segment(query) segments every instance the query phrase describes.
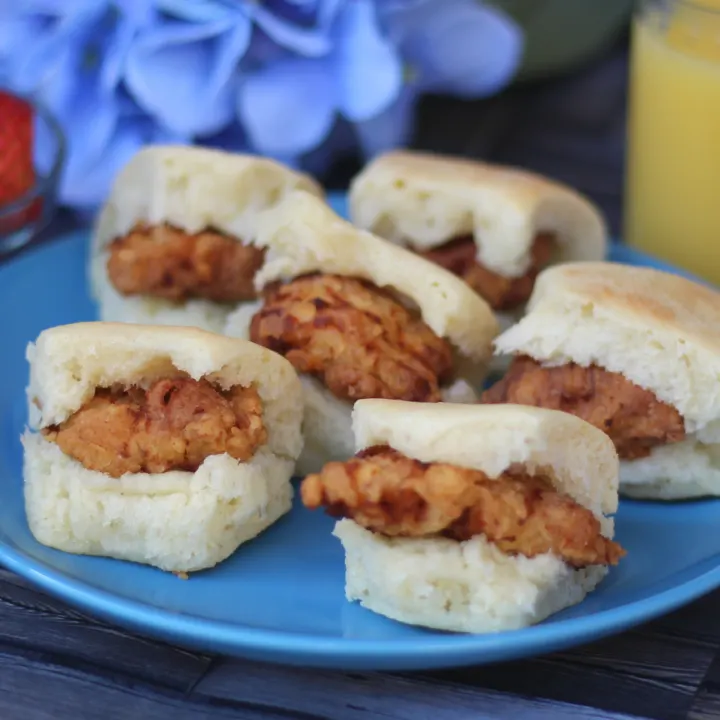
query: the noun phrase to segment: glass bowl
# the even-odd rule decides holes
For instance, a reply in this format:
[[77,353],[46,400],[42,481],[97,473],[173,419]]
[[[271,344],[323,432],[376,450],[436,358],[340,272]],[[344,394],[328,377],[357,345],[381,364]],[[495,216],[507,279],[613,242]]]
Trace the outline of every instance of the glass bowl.
[[[58,187],[65,160],[66,146],[64,134],[59,124],[49,111],[31,98],[14,93],[4,88],[0,88],[2,92],[16,96],[28,103],[31,107],[33,116],[33,147],[35,174],[35,180],[33,186],[21,196],[8,203],[0,203],[0,259],[30,244],[51,219],[56,211]],[[0,146],[0,154],[4,150]]]

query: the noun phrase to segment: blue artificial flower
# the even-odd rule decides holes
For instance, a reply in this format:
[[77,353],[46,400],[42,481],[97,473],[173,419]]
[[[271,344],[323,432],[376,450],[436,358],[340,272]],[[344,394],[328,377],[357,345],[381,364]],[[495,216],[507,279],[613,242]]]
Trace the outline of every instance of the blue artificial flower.
[[228,19],[236,14],[231,6],[220,0],[155,0],[155,7],[169,17],[195,23],[205,23]]
[[[52,109],[67,133],[70,154],[61,187],[61,199],[77,206],[100,203],[115,173],[142,144],[201,141],[211,146],[269,154],[291,164],[321,170],[335,154],[358,145],[367,156],[407,143],[417,99],[423,92],[446,92],[466,98],[494,93],[511,79],[522,53],[522,37],[517,27],[503,14],[475,0],[21,0],[0,0],[0,82],[22,92],[33,92]],[[45,140],[38,136],[38,150],[43,154]]]
[[482,97],[492,94],[509,82],[516,71],[522,56],[523,38],[519,27],[499,10],[485,6],[476,0],[387,0],[381,4],[380,20],[387,36],[400,53],[405,63],[404,85],[395,102],[383,112],[355,125],[358,139],[365,156],[370,156],[407,144],[411,135],[416,101],[424,92],[443,92],[463,97]]
[[374,0],[354,0],[343,4],[329,28],[332,47],[328,54],[318,57],[287,56],[246,73],[241,82],[238,94],[238,115],[247,132],[250,143],[262,153],[284,158],[296,157],[317,147],[330,132],[339,114],[350,122],[362,122],[384,111],[398,96],[402,83],[402,63],[400,57],[380,31]]
[[[353,0],[327,14],[332,49],[321,57],[280,56],[247,73],[238,93],[238,114],[252,144],[258,151],[285,159],[294,158],[320,146],[340,118],[352,124],[363,152],[369,156],[404,144],[409,140],[417,97],[425,91],[448,92],[465,97],[480,97],[496,91],[511,79],[522,55],[522,36],[518,27],[505,15],[474,0]],[[255,53],[254,46],[247,55],[251,59]]]
[[[304,56],[317,56],[331,51],[331,42],[328,29],[341,0],[278,2],[259,3],[248,0],[233,2],[218,0],[155,0],[155,5],[167,18],[165,22],[150,26],[137,37],[128,55],[125,78],[129,90],[138,103],[167,127],[179,132],[202,137],[218,133],[234,118],[236,92],[241,75],[237,67],[248,49],[255,27],[256,41],[255,63],[277,58],[284,53],[298,53]],[[277,12],[282,4],[284,13]]]
[[[251,45],[241,63],[237,91],[237,112],[251,148],[293,164],[303,154],[315,148],[327,138],[339,114],[352,122],[372,117],[390,104],[401,87],[402,64],[392,48],[383,38],[377,25],[374,0],[270,0],[262,3],[239,0],[157,0],[158,7],[174,18],[203,25],[213,23],[238,28],[251,23],[254,29]],[[136,65],[145,76],[157,73],[152,92],[140,94],[132,74],[133,62],[128,63],[128,86],[143,107],[150,107],[151,97],[156,100],[151,110],[168,126],[176,127],[173,117],[192,118],[199,110],[186,109],[191,94],[178,91],[177,84],[198,86],[193,77],[207,77],[208,71],[189,72],[187,81],[178,79],[175,84],[164,81],[169,63],[156,73],[152,52]],[[198,132],[197,123],[180,129]],[[195,62],[196,67],[205,68],[212,63]]]
[[347,0],[246,0],[156,0],[157,7],[172,17],[199,23],[233,19],[237,22],[239,17],[247,18],[276,46],[287,52],[304,56],[318,56],[326,54],[331,48],[329,29],[338,10]]
[[497,9],[485,6],[476,0],[421,0],[396,7],[384,14],[383,19],[388,33],[410,67],[419,92],[444,92],[458,96],[475,98],[489,95],[501,89],[514,75],[522,55],[523,39],[520,29],[510,18]]
[[[12,39],[7,41],[10,60],[4,64],[10,86],[17,90],[32,93],[52,111],[65,131],[69,153],[60,188],[61,200],[72,205],[95,205],[107,194],[113,176],[124,162],[145,143],[169,136],[150,119],[128,109],[133,105],[119,87],[123,67],[133,39],[140,29],[155,20],[151,0],[124,0],[121,13],[112,3],[101,0],[29,0],[21,5],[17,3],[6,18],[12,27]],[[42,168],[46,146],[41,135],[36,150]],[[182,141],[181,137],[173,136],[174,141]]]
[[305,57],[317,57],[325,55],[332,50],[331,26],[342,6],[348,4],[346,0],[268,0],[264,3],[251,3],[252,15],[257,25],[272,41],[285,50]]
[[249,45],[252,29],[249,19],[240,13],[229,17],[194,23],[174,20],[148,26],[139,33],[129,50],[125,71],[125,80],[129,91],[138,103],[164,126],[178,133],[199,136],[217,133],[234,119],[234,98],[237,80],[237,66]]

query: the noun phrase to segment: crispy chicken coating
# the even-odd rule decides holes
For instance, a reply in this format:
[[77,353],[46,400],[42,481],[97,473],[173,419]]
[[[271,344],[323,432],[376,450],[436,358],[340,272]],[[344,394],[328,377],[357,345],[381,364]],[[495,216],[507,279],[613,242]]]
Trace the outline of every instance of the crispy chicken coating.
[[254,299],[257,295],[253,283],[255,274],[263,262],[264,250],[244,245],[232,238],[210,229],[193,235],[165,224],[152,227],[137,226],[127,235],[112,242],[107,266],[110,282],[123,295],[144,295],[178,301],[194,298],[202,298],[218,302],[236,302]]
[[319,377],[336,397],[353,401],[362,398],[378,398],[433,402],[440,401],[440,384],[451,374],[453,363],[450,345],[387,293],[368,283],[352,278],[330,275],[309,275],[269,290],[263,308],[251,319],[250,340],[285,356],[298,371]]
[[439,535],[462,541],[481,534],[507,554],[521,554],[531,558],[551,551],[575,568],[598,564],[616,564],[625,553],[618,544],[602,536],[598,519],[588,510],[554,489],[549,480],[541,476],[531,476],[520,470],[506,472],[496,479],[490,479],[482,472],[444,463],[422,463],[385,446],[366,449],[346,462],[330,462],[320,473],[307,476],[301,487],[302,502],[311,509],[323,506],[333,517],[348,517],[367,529],[387,536],[420,537]]
[[134,387],[124,391],[98,389],[93,398],[60,425],[44,430],[46,438],[58,444],[62,451],[80,462],[88,469],[119,477],[126,473],[160,473],[172,470],[195,471],[209,455],[226,453],[240,461],[250,460],[258,448],[268,440],[262,417],[262,402],[255,388],[234,387],[227,391],[219,390],[205,380],[176,378],[156,381],[147,391]]
[[682,441],[685,437],[684,421],[677,409],[657,399],[653,393],[634,384],[621,374],[608,371],[596,366],[584,367],[574,364],[551,367],[544,367],[532,358],[522,356],[514,359],[505,376],[482,395],[482,403],[512,403],[560,410],[577,416],[605,432],[613,441],[619,456],[625,460],[647,457],[655,446]]
[[454,239],[441,246],[419,253],[425,258],[445,268],[461,278],[496,310],[511,310],[525,303],[531,295],[537,275],[550,261],[554,245],[554,235],[542,232],[535,239],[531,249],[531,264],[527,272],[519,277],[506,277],[490,270],[476,260],[477,248],[472,236],[465,236]]

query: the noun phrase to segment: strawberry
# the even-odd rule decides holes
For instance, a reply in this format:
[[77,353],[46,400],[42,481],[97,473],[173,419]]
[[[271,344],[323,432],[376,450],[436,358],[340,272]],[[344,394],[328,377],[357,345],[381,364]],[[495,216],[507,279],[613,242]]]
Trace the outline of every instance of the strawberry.
[[[0,90],[0,215],[3,206],[19,199],[33,187],[36,179],[33,158],[33,110],[31,104],[23,99]],[[0,219],[0,232],[7,232],[18,229],[31,220],[35,219],[40,213],[40,203],[39,198],[27,208]]]

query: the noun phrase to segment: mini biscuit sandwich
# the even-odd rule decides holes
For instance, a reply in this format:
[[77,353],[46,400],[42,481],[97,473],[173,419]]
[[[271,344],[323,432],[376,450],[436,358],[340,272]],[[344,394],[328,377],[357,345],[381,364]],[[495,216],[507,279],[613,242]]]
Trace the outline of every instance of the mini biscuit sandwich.
[[25,507],[30,530],[40,543],[70,553],[104,556],[148,564],[168,571],[187,572],[213,567],[289,511],[292,497],[291,475],[302,446],[302,392],[297,375],[288,361],[260,346],[191,328],[103,323],[98,322],[61,326],[44,331],[28,348],[30,428],[23,434]]
[[530,172],[471,160],[417,152],[397,151],[380,156],[366,166],[352,182],[349,197],[349,211],[352,222],[393,242],[407,246],[461,277],[493,307],[504,327],[510,323],[522,309],[531,292],[538,272],[552,262],[575,260],[603,260],[606,248],[606,228],[602,216],[592,203],[570,188]]
[[255,299],[253,276],[262,263],[263,251],[252,246],[258,214],[281,200],[289,191],[298,188],[322,197],[322,189],[313,179],[268,159],[194,147],[154,146],[139,151],[120,172],[98,218],[91,246],[90,280],[101,320],[166,325],[194,326],[221,333],[228,313],[237,303]]
[[490,307],[454,275],[410,252],[357,229],[333,213],[320,199],[298,190],[260,220],[256,244],[266,250],[265,261],[256,276],[257,287],[262,290],[262,300],[255,306],[241,306],[228,320],[226,335],[248,338],[285,356],[300,374],[305,396],[305,450],[297,468],[300,475],[319,469],[328,459],[346,459],[354,448],[350,417],[353,401],[374,397],[429,402],[448,400],[476,402],[474,387],[480,387],[492,354],[491,343],[499,329]]
[[496,352],[513,359],[506,376],[483,394],[484,403],[513,403],[545,407],[572,413],[605,431],[614,442],[621,461],[620,494],[642,498],[675,499],[720,494],[720,389],[719,292],[681,277],[655,270],[610,263],[574,263],[545,270],[538,278],[525,318],[496,339]]
[[573,416],[555,411],[521,407],[414,403],[363,399],[354,406],[353,427],[357,454],[345,462],[331,462],[319,473],[306,477],[301,486],[302,502],[311,509],[323,507],[338,520],[334,532],[346,551],[346,597],[375,612],[405,623],[456,632],[483,633],[523,628],[582,600],[625,553],[612,539],[618,499],[618,459],[611,441],[602,432]]

